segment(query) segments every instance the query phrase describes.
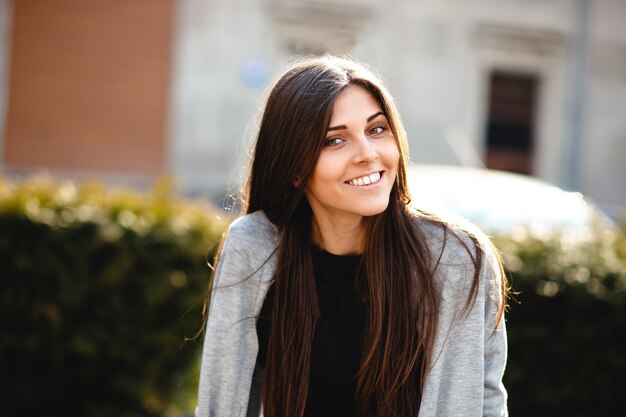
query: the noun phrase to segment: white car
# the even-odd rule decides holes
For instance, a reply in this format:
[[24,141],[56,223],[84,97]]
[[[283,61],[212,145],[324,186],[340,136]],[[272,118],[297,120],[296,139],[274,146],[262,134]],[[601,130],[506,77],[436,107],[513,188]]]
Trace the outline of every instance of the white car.
[[569,192],[534,177],[508,172],[481,168],[441,165],[418,164],[409,166],[408,181],[414,205],[443,215],[452,219],[468,220],[490,234],[507,234],[523,228],[530,233],[538,235],[555,232],[570,234],[589,233],[596,226],[615,228],[614,222],[601,212],[598,207],[578,192]]

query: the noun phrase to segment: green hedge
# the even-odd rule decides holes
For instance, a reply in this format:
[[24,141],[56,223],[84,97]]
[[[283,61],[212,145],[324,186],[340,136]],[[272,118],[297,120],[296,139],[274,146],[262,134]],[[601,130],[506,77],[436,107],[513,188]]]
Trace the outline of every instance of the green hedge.
[[[195,407],[201,340],[188,341],[200,327],[202,306],[210,272],[207,264],[228,221],[209,206],[171,196],[167,186],[157,186],[151,194],[108,189],[96,183],[59,182],[44,176],[13,183],[0,177],[0,370],[0,391],[5,415],[160,416],[188,416]],[[598,229],[577,243],[563,235],[536,237],[523,232],[493,237],[497,247],[503,252],[506,268],[517,293],[508,312],[509,360],[505,376],[511,416],[570,416],[609,415],[621,405],[626,371],[626,238],[623,232]]]
[[511,304],[507,317],[509,344],[509,359],[504,382],[509,392],[510,416],[562,416],[575,417],[612,415],[621,408],[626,385],[624,381],[626,374],[626,240],[624,231],[614,231],[598,228],[579,241],[560,235],[537,237],[523,233],[494,238],[496,246],[502,251],[514,289],[518,292]]
[[2,331],[0,342],[0,390],[4,415],[56,415],[115,416],[184,415],[194,411],[200,341],[188,341],[201,327],[201,314],[210,272],[207,263],[227,223],[210,206],[171,197],[167,186],[157,186],[150,195],[126,190],[109,190],[96,183],[60,182],[45,175],[16,183],[0,178],[0,324]]

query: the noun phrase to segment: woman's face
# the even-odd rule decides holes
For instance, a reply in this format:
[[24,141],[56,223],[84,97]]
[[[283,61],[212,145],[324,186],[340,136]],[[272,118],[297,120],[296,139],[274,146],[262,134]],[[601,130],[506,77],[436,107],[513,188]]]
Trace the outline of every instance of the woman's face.
[[334,105],[329,126],[324,145],[313,172],[305,193],[316,219],[333,222],[345,220],[360,220],[365,216],[373,216],[385,210],[388,204],[391,190],[396,178],[400,156],[396,141],[381,107],[374,97],[363,87],[356,85],[348,85],[338,96]]

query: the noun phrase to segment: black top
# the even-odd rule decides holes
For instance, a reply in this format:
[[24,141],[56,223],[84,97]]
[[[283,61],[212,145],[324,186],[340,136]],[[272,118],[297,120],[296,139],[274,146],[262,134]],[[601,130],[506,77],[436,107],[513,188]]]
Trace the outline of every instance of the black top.
[[[359,368],[361,355],[361,340],[365,323],[365,314],[364,307],[355,285],[355,278],[362,256],[336,256],[313,246],[312,252],[320,314],[313,337],[310,370],[310,377],[305,415],[307,417],[322,416],[326,417],[339,416],[344,417],[357,416],[355,399],[356,377]],[[257,330],[259,342],[259,364],[264,368],[269,334],[269,319],[273,301],[274,285],[268,291],[257,324]]]

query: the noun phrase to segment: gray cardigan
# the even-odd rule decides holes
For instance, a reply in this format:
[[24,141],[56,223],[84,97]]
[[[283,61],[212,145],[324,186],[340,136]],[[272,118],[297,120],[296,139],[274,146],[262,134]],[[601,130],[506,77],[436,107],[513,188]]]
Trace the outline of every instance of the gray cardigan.
[[[476,301],[469,313],[462,314],[472,283],[473,265],[468,253],[458,239],[449,236],[434,277],[442,297],[441,308],[430,370],[427,372],[422,395],[419,417],[436,416],[444,417],[507,416],[507,394],[502,382],[507,352],[507,343],[504,319],[494,333],[495,319],[500,301],[497,261],[485,236],[480,234],[485,252]],[[272,279],[276,261],[277,230],[261,211],[238,218],[232,223],[224,241],[214,280],[203,350],[196,417],[258,417],[261,413],[261,384],[259,368],[255,366],[258,352],[256,321]],[[439,256],[443,242],[443,230],[424,221],[423,227],[435,260]],[[471,244],[466,234],[458,230],[457,236]]]

